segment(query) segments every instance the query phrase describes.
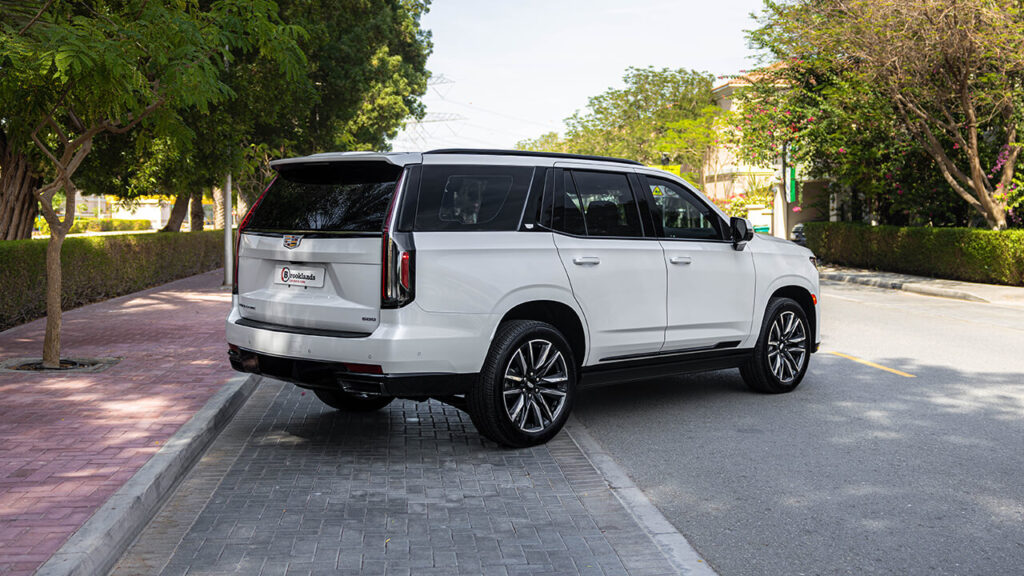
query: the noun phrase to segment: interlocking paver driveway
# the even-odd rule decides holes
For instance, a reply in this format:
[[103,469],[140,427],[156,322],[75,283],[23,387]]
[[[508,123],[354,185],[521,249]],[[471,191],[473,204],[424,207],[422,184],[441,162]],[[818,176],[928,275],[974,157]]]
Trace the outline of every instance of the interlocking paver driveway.
[[265,380],[121,561],[114,573],[213,574],[665,574],[674,572],[652,540],[642,531],[565,431],[546,446],[517,451],[502,449],[480,437],[464,413],[436,402],[397,401],[378,413],[352,415],[334,411],[292,385]]

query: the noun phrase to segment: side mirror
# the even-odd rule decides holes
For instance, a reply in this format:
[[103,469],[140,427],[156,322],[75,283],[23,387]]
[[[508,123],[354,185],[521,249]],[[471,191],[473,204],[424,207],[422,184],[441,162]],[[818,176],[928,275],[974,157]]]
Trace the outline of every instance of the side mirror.
[[747,242],[753,238],[754,232],[751,223],[746,218],[732,217],[730,221],[731,238],[735,249],[742,250]]

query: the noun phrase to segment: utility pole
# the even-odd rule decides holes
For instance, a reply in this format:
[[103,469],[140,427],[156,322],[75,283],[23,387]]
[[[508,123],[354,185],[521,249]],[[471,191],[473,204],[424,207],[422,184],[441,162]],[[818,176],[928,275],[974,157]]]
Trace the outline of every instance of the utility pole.
[[782,185],[781,196],[781,218],[779,219],[782,228],[781,235],[776,234],[776,236],[784,239],[788,239],[788,234],[789,190],[790,183],[787,179],[789,169],[787,160],[788,142],[784,142],[782,148],[782,170],[781,181]]
[[234,261],[233,257],[232,204],[232,177],[229,172],[226,178],[226,183],[222,190],[224,211],[224,264],[225,276],[224,285],[228,286],[232,285],[234,276],[233,271]]
[[[232,212],[232,178],[230,170],[226,177],[226,183],[222,190],[223,196],[224,218],[224,266],[225,275],[224,286],[232,286],[234,281],[233,234],[232,227],[233,223]],[[229,67],[229,63],[227,55],[225,53],[224,62],[224,68],[227,73]],[[227,45],[224,50],[227,51]]]

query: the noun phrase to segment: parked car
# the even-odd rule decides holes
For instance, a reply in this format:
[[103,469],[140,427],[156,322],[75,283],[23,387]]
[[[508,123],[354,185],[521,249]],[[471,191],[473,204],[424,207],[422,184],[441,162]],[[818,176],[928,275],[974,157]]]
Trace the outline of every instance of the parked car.
[[819,342],[818,277],[812,252],[789,242],[753,233],[748,220],[728,217],[680,177],[627,160],[521,151],[438,150],[424,153],[328,153],[273,162],[279,175],[240,223],[232,307],[226,325],[230,360],[235,369],[294,382],[339,411],[379,410],[395,398],[436,399],[466,410],[481,434],[505,446],[527,446],[546,442],[562,429],[581,386],[668,376],[686,371],[738,367],[749,388],[766,393],[790,392],[800,383]]
[[806,246],[806,237],[804,231],[804,223],[797,223],[792,229],[791,236],[791,240],[797,244],[801,246]]

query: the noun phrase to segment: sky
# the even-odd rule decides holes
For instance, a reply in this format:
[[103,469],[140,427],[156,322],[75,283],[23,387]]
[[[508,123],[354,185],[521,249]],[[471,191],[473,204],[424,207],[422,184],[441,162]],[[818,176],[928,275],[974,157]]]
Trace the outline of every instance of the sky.
[[727,76],[755,66],[743,32],[757,26],[749,14],[761,11],[762,0],[587,0],[434,0],[421,25],[432,32],[434,48],[426,66],[434,76],[423,99],[428,114],[420,124],[411,124],[391,142],[394,151],[421,151],[442,148],[513,148],[516,142],[552,131],[564,134],[564,119],[585,108],[589,97],[623,86],[622,78],[628,67],[685,68]]

